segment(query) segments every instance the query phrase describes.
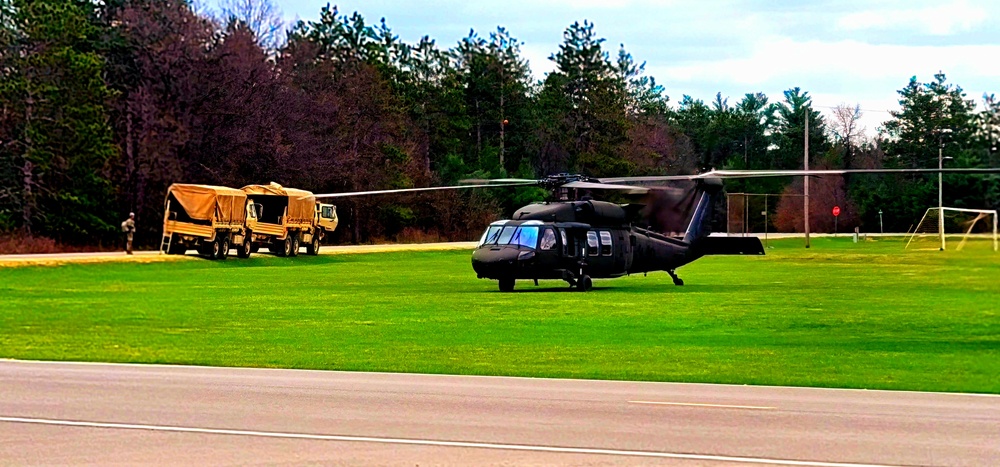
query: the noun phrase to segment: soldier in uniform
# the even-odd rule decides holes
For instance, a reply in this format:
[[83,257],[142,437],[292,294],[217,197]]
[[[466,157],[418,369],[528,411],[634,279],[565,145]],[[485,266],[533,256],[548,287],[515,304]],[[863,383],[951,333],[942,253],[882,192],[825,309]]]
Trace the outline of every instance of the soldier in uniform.
[[125,235],[126,242],[125,247],[126,254],[131,255],[133,254],[132,247],[133,241],[133,237],[135,230],[134,213],[129,213],[129,218],[122,223],[122,230]]

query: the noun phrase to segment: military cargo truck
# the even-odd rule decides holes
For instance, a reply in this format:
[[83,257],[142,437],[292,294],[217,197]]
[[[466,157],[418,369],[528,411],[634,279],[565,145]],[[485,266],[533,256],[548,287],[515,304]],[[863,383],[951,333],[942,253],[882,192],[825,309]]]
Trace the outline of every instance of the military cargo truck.
[[160,247],[161,251],[170,254],[183,254],[190,249],[195,249],[201,254],[211,259],[226,259],[231,248],[236,248],[239,257],[246,258],[251,254],[251,244],[252,230],[256,222],[256,215],[244,191],[220,186],[185,184],[174,184],[169,187],[165,201],[163,236]]
[[268,247],[270,251],[281,256],[296,256],[301,246],[305,246],[307,254],[318,254],[321,242],[327,233],[333,231],[338,223],[335,206],[317,203],[312,192],[285,187],[273,182],[268,185],[249,185],[242,188],[252,205],[256,218],[256,226],[252,229],[251,251],[256,251],[262,247]]

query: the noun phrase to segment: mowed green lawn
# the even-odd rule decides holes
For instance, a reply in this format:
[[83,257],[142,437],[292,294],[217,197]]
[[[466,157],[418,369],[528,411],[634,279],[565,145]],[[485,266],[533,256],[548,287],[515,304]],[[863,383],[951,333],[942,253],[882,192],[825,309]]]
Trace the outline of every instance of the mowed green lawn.
[[385,253],[286,258],[258,255],[247,261],[232,259],[221,263],[203,260],[142,264],[114,263],[0,269],[0,357],[5,358],[524,376],[982,392],[1000,393],[1000,255],[979,244],[960,252],[904,251],[899,239],[857,243],[841,239],[814,239],[813,249],[802,249],[802,239],[772,241],[766,257],[708,257],[678,270],[687,285],[675,288],[665,273],[597,281],[591,293],[571,292],[562,281],[543,281],[540,287],[519,281],[515,293],[498,293],[495,281],[475,279],[468,251]]

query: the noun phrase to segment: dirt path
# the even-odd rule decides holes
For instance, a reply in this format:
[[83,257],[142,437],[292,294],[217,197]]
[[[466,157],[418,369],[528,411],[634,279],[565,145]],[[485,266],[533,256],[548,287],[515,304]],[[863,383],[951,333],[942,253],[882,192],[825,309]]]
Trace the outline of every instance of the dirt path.
[[[0,255],[0,267],[37,266],[57,265],[71,263],[123,262],[146,263],[167,261],[204,260],[193,252],[183,256],[161,254],[156,251],[136,251],[134,255],[127,255],[123,252],[72,253],[48,254]],[[452,242],[448,243],[402,244],[323,246],[320,251],[321,255],[332,254],[355,254],[380,252],[413,251],[471,250],[475,247],[476,242]]]

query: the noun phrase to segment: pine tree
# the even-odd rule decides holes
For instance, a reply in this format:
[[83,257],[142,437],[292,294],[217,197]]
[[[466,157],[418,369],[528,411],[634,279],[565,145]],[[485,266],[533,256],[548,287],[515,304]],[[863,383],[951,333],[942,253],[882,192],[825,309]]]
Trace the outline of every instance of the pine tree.
[[92,242],[96,238],[113,236],[115,220],[120,214],[113,211],[113,190],[109,175],[109,166],[117,156],[108,122],[106,103],[113,95],[103,81],[104,60],[97,51],[102,32],[93,24],[97,16],[95,3],[79,0],[14,0],[13,23],[20,36],[11,44],[18,52],[7,63],[7,76],[3,87],[4,105],[13,138],[8,145],[8,163],[13,162],[20,178],[16,189],[20,215],[18,225],[25,234],[50,236],[66,242]]

